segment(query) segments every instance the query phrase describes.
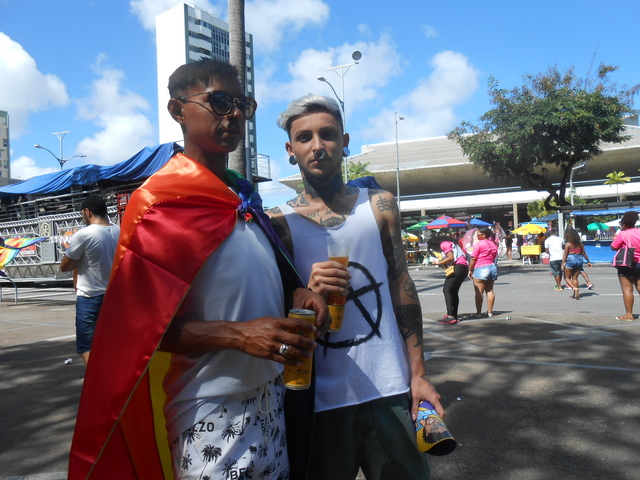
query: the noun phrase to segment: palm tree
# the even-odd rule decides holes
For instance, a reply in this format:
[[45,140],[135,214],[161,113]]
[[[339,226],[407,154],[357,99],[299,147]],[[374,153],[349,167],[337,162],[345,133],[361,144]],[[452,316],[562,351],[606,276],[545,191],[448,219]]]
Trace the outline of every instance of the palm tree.
[[620,202],[620,199],[618,191],[618,185],[626,183],[631,181],[631,178],[626,176],[622,170],[618,172],[614,171],[606,175],[608,179],[603,183],[606,185],[616,185],[616,191],[617,201]]
[[213,446],[214,445],[207,444],[201,451],[202,458],[205,463],[203,470],[201,474],[201,478],[207,466],[212,460],[216,462],[218,458],[223,454],[221,448]]
[[[228,10],[230,53],[230,63],[238,69],[240,83],[246,91],[246,84],[245,80],[246,74],[245,21],[245,4],[244,0],[228,0]],[[229,168],[237,171],[248,178],[246,179],[253,183],[252,175],[248,174],[247,169],[245,153],[245,139],[243,136],[236,150],[229,155]]]

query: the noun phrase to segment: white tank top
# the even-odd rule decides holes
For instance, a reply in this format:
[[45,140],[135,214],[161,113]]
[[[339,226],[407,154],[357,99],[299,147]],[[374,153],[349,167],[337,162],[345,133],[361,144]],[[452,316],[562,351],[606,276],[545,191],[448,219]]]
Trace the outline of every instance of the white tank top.
[[[281,278],[273,250],[266,236],[257,224],[238,221],[232,233],[207,260],[194,280],[179,310],[179,315],[187,319],[208,321],[225,320],[241,322],[265,316],[284,317],[284,296]],[[170,441],[211,412],[229,396],[252,391],[281,374],[284,366],[275,362],[254,357],[236,350],[222,350],[201,355],[172,354],[170,368],[164,382],[164,389],[167,395],[165,410]]]
[[351,214],[341,226],[328,228],[320,226],[299,215],[287,204],[279,206],[288,224],[293,240],[294,263],[304,281],[308,281],[312,264],[328,260],[327,237],[352,237],[349,271],[352,276],[350,293],[346,304],[343,327],[340,332],[327,334],[319,339],[315,357],[317,378],[316,383],[316,412],[362,403],[379,398],[403,393],[409,390],[409,369],[405,346],[399,331],[393,310],[387,275],[387,263],[383,253],[379,229],[370,204],[367,189],[360,189],[357,201]]

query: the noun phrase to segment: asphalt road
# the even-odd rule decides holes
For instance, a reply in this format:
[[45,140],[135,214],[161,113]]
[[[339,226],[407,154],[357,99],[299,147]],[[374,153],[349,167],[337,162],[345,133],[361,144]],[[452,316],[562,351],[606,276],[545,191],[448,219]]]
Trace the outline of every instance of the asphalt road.
[[[446,423],[460,445],[451,455],[430,458],[433,479],[515,480],[588,479],[639,480],[640,474],[640,405],[637,400],[640,381],[640,322],[619,322],[614,317],[623,313],[619,286],[613,269],[604,265],[587,270],[595,287],[592,291],[582,290],[581,300],[571,300],[571,291],[553,292],[553,281],[544,266],[523,267],[516,262],[503,262],[496,288],[495,318],[468,318],[475,310],[471,282],[463,283],[460,313],[463,321],[456,325],[441,325],[437,321],[445,312],[442,292],[443,274],[435,267],[411,267],[423,308],[427,367],[447,410]],[[84,368],[74,349],[74,298],[70,287],[20,286],[18,304],[5,286],[0,311],[0,399],[0,478],[57,480],[65,478],[68,453]],[[73,364],[64,363],[71,356]]]

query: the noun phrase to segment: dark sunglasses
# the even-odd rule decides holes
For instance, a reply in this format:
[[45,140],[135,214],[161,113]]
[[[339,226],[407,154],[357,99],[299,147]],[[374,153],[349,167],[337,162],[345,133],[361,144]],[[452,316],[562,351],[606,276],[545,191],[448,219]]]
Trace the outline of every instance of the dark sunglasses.
[[[230,114],[235,105],[241,111],[243,118],[248,120],[252,118],[257,108],[257,103],[253,98],[244,96],[238,97],[232,97],[226,93],[221,91],[214,91],[210,92],[201,92],[178,97],[178,100],[184,103],[190,103],[184,99],[199,95],[207,95],[207,100],[214,112],[218,115],[222,116]],[[198,102],[190,102],[194,104]]]

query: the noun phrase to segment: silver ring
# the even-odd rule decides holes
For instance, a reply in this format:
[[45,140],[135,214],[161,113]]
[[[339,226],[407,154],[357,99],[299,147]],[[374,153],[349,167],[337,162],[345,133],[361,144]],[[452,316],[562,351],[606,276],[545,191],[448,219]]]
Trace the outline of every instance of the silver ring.
[[279,349],[279,353],[286,356],[290,351],[291,350],[291,346],[287,345],[286,343],[282,343]]

